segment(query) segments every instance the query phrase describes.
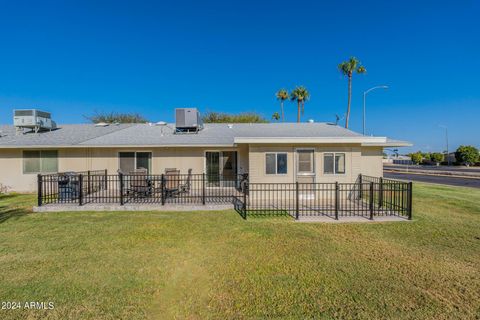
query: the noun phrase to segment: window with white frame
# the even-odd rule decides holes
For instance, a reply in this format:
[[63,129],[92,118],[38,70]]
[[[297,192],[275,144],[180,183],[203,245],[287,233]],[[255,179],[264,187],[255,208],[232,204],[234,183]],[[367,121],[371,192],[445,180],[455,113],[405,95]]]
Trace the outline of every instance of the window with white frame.
[[287,174],[287,153],[266,153],[266,174]]
[[325,153],[324,156],[324,174],[345,174],[345,153]]

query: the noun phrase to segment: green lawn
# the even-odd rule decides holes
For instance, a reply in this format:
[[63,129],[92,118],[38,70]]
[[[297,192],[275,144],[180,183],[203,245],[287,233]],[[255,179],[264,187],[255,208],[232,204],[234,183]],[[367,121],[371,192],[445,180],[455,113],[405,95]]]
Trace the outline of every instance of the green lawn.
[[301,224],[284,217],[241,219],[235,211],[211,212],[109,212],[30,213],[28,208],[35,202],[32,195],[13,195],[0,197],[0,301],[53,301],[56,308],[52,310],[0,310],[0,319],[46,318],[51,319],[151,319],[188,318],[192,319],[261,318],[355,318],[359,319],[388,318],[442,319],[451,318],[474,319],[480,316],[480,189],[473,189],[414,184],[414,221],[370,224]]

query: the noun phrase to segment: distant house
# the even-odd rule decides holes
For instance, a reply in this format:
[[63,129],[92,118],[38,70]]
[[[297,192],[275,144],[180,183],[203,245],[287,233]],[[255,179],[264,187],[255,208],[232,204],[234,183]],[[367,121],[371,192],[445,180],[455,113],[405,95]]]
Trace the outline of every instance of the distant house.
[[130,172],[143,167],[151,174],[159,174],[171,167],[186,173],[190,169],[195,173],[233,175],[248,172],[250,182],[354,182],[360,173],[377,177],[382,176],[382,156],[384,147],[411,146],[408,142],[393,140],[383,137],[364,136],[336,125],[325,123],[210,124],[205,124],[192,131],[179,129],[177,124],[77,124],[59,125],[54,131],[20,132],[12,125],[0,126],[0,182],[17,191],[36,191],[37,173],[106,169],[110,172]]

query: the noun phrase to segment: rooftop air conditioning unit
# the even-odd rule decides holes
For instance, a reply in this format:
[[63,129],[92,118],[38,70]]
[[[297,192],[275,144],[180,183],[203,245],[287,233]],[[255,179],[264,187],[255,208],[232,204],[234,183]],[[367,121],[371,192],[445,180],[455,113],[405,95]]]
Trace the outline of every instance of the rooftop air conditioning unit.
[[56,123],[51,120],[51,115],[50,113],[34,109],[18,109],[14,111],[14,125],[17,129],[21,129],[25,128],[32,129],[36,132],[40,130],[51,130],[56,128]]
[[195,108],[178,108],[174,111],[176,111],[176,132],[180,133],[197,132],[203,128],[203,123],[199,111]]

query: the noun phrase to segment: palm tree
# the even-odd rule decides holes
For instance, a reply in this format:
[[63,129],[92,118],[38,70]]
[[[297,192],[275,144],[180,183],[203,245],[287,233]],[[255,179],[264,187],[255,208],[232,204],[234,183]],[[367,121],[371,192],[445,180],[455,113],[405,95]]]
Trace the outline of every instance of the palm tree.
[[284,121],[284,107],[283,107],[285,99],[286,100],[288,100],[289,96],[289,95],[288,91],[284,89],[280,89],[276,94],[276,98],[280,101],[281,109],[281,118],[283,123]]
[[297,122],[299,123],[300,121],[301,113],[303,114],[304,113],[304,109],[305,101],[309,100],[310,96],[310,94],[306,88],[302,86],[297,86],[291,93],[290,97],[291,101],[296,101],[297,103]]
[[361,74],[367,73],[365,67],[361,65],[360,61],[356,57],[352,57],[347,61],[343,62],[337,66],[339,70],[343,75],[348,77],[348,104],[346,116],[345,127],[348,129],[351,106],[352,77],[354,72]]

